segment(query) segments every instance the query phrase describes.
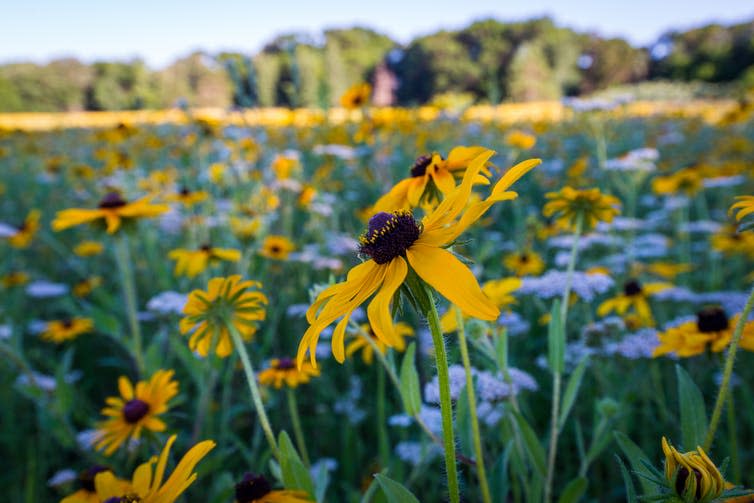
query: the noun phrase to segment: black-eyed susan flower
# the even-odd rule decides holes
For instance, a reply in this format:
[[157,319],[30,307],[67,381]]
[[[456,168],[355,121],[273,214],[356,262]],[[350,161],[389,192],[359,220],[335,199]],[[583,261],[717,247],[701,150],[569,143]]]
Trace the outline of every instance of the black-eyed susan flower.
[[612,312],[622,316],[627,314],[631,308],[642,322],[644,326],[650,326],[654,324],[654,320],[648,301],[649,297],[658,293],[671,287],[672,285],[668,283],[660,282],[648,283],[643,285],[635,278],[624,283],[623,290],[620,294],[610,299],[603,301],[598,307],[597,314],[603,317]]
[[[440,193],[446,195],[456,188],[456,179],[463,177],[466,168],[471,161],[487,151],[484,147],[478,146],[467,147],[460,146],[450,150],[447,160],[437,153],[418,157],[410,169],[410,177],[399,182],[386,194],[377,201],[372,209],[372,213],[406,210],[417,207],[424,203],[431,205],[439,200]],[[489,184],[488,178],[489,173],[484,166],[475,179],[475,183]]]
[[17,286],[22,286],[29,282],[29,275],[22,271],[12,271],[7,273],[0,278],[0,282],[5,288],[9,288]]
[[22,224],[12,230],[7,236],[7,240],[10,246],[21,249],[26,248],[30,245],[39,228],[39,222],[41,214],[39,210],[31,210]]
[[179,383],[173,379],[174,370],[159,370],[153,374],[149,381],[140,381],[134,386],[126,376],[120,376],[118,383],[120,396],[114,396],[106,399],[106,407],[102,409],[101,413],[109,418],[103,421],[98,425],[95,445],[96,450],[104,450],[105,455],[110,455],[114,452],[129,439],[139,440],[143,429],[158,432],[164,431],[167,425],[158,417],[167,411],[169,401],[178,394]]
[[197,250],[183,249],[176,249],[169,252],[168,257],[172,260],[176,261],[174,272],[175,276],[185,276],[192,278],[200,274],[206,270],[209,265],[222,261],[237,262],[241,259],[241,251],[233,249],[216,248],[206,243]]
[[392,319],[390,305],[394,295],[407,277],[409,264],[419,278],[461,309],[466,315],[486,320],[495,320],[499,314],[499,309],[482,291],[473,273],[450,252],[444,249],[458,238],[468,227],[479,219],[494,203],[515,198],[517,194],[506,189],[541,162],[537,159],[522,162],[510,169],[497,183],[488,198],[466,206],[471,196],[473,183],[494,152],[486,149],[469,164],[461,184],[418,223],[409,212],[401,211],[376,213],[370,220],[367,229],[360,239],[360,252],[367,260],[351,269],[345,281],[334,285],[321,292],[307,311],[307,320],[310,324],[299,344],[297,363],[300,367],[308,350],[315,366],[315,350],[321,331],[341,317],[333,333],[331,345],[336,360],[343,363],[345,356],[344,341],[345,331],[352,311],[376,293],[367,310],[368,318],[376,336],[391,347],[400,344]]
[[102,243],[95,241],[82,241],[73,250],[75,254],[81,257],[88,257],[95,256],[100,254],[104,251],[104,247]]
[[341,96],[340,101],[341,106],[347,109],[357,109],[368,105],[371,97],[372,89],[371,85],[367,83],[359,83],[352,86]]
[[741,221],[745,217],[753,213],[754,213],[754,196],[745,195],[743,196],[738,196],[735,198],[737,202],[732,205],[729,210],[730,214],[736,211],[736,215],[735,217],[737,221]]
[[226,357],[231,354],[233,346],[226,324],[233,324],[244,340],[250,341],[257,329],[257,324],[265,319],[267,299],[263,293],[252,289],[261,287],[261,283],[250,281],[242,281],[240,274],[224,278],[214,278],[209,281],[207,291],[197,289],[191,292],[183,310],[184,315],[179,326],[182,334],[190,333],[189,348],[206,358],[214,343],[216,354],[220,357]]
[[545,197],[550,200],[543,207],[543,214],[547,217],[558,215],[556,222],[560,227],[571,229],[575,228],[578,217],[582,218],[583,228],[588,230],[594,228],[599,221],[612,222],[613,218],[620,213],[620,201],[613,196],[602,193],[598,188],[584,189],[577,189],[566,185],[560,191],[547,193]]
[[[704,353],[709,349],[714,352],[721,352],[729,345],[739,316],[730,319],[722,307],[714,306],[703,309],[697,313],[696,320],[686,322],[666,330],[658,334],[659,344],[653,352],[653,357],[673,353],[680,357],[689,357]],[[754,351],[754,322],[746,322],[744,326],[741,341],[741,347],[750,351]]]
[[91,276],[74,284],[72,289],[72,293],[77,297],[82,298],[88,296],[95,288],[99,287],[102,283],[102,278],[99,276]]
[[166,443],[159,457],[154,456],[148,461],[138,466],[134,472],[130,483],[125,484],[108,471],[97,474],[95,478],[95,487],[100,503],[174,503],[196,479],[197,475],[194,471],[196,465],[216,446],[215,442],[208,440],[200,442],[191,448],[180,460],[168,478],[164,481],[170,450],[177,436],[173,434]]
[[235,503],[308,503],[312,501],[305,492],[299,491],[277,490],[273,490],[271,485],[264,476],[250,473],[246,473],[240,482],[235,485]]
[[[95,465],[83,471],[77,476],[76,481],[79,488],[76,492],[62,499],[60,503],[101,503],[102,501],[98,495],[95,485],[95,477],[99,474],[105,472],[113,472],[110,468],[100,465]],[[123,480],[114,477],[111,481],[112,486],[118,485],[124,493],[131,487],[129,481]]]
[[686,453],[681,453],[663,437],[662,442],[662,447],[665,458],[665,476],[671,490],[684,502],[711,502],[720,496],[725,490],[725,480],[716,466],[709,458],[701,447]]
[[725,225],[710,237],[710,244],[713,249],[727,256],[736,255],[742,255],[754,258],[754,233],[748,232],[738,232],[734,225]]
[[263,240],[259,254],[267,258],[278,260],[286,260],[291,252],[295,250],[295,246],[291,240],[284,236],[276,235],[269,235]]
[[231,231],[238,240],[242,242],[249,242],[257,237],[261,229],[262,220],[257,217],[242,217],[230,216],[229,221]]
[[644,265],[639,269],[644,269],[649,273],[667,280],[674,280],[679,275],[693,270],[693,265],[686,263],[660,262],[656,262]]
[[120,228],[123,221],[144,218],[155,217],[169,210],[169,206],[160,204],[151,204],[152,196],[148,196],[133,202],[129,203],[117,192],[108,192],[95,209],[85,209],[75,208],[59,211],[52,223],[53,230],[59,231],[86,223],[95,222],[101,219],[105,221],[107,233],[113,234]]
[[516,252],[505,255],[502,261],[504,266],[510,271],[517,276],[536,276],[542,273],[546,265],[540,255],[532,251],[523,250],[525,251]]
[[179,203],[183,206],[189,208],[208,199],[209,195],[206,191],[197,190],[193,191],[186,187],[180,187],[182,188],[178,191],[165,197],[166,202],[175,202]]
[[536,143],[536,136],[520,130],[514,130],[505,135],[505,142],[507,145],[520,150],[528,150],[534,147]]
[[692,197],[703,188],[704,174],[702,170],[697,167],[688,167],[680,170],[670,175],[664,176],[659,176],[652,180],[652,188],[655,193],[662,195],[683,194]]
[[[512,294],[521,287],[522,283],[521,279],[517,278],[503,278],[495,280],[487,281],[482,286],[482,291],[497,307],[501,309],[516,303],[516,299]],[[455,332],[458,328],[458,322],[455,310],[451,307],[441,318],[441,327],[444,333]]]
[[75,339],[80,335],[91,332],[94,327],[93,320],[89,318],[77,317],[67,319],[50,321],[46,323],[45,328],[40,335],[44,340],[50,341],[59,344],[66,341]]
[[[373,362],[374,354],[374,348],[364,337],[369,337],[374,343],[376,347],[382,354],[386,353],[388,347],[381,339],[377,337],[369,324],[361,324],[360,329],[364,336],[357,336],[347,344],[345,350],[347,358],[360,351],[363,362],[369,365]],[[410,337],[414,335],[414,330],[407,324],[403,322],[399,322],[395,324],[395,334],[400,341],[394,348],[399,351],[403,351],[405,347],[405,338]]]
[[301,369],[298,369],[294,360],[290,358],[285,357],[283,358],[275,358],[270,361],[269,367],[259,372],[258,377],[260,384],[268,386],[272,386],[279,390],[284,384],[289,388],[294,388],[309,382],[311,378],[320,374],[319,369],[316,369],[307,362],[303,365]]

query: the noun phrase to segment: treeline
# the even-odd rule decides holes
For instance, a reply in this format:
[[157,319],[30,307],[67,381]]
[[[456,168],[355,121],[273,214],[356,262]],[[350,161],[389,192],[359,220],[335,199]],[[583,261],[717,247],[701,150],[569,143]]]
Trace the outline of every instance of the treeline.
[[414,39],[405,46],[380,33],[364,28],[328,30],[318,37],[302,34],[282,35],[271,41],[257,54],[224,53],[213,55],[194,53],[160,70],[150,70],[143,61],[82,63],[74,59],[57,60],[45,65],[23,63],[0,65],[0,111],[59,111],[163,108],[182,104],[201,107],[255,106],[322,107],[336,105],[343,92],[356,82],[371,81],[376,105],[410,105],[426,103],[439,96],[462,96],[471,101],[492,103],[549,99],[588,93],[612,86],[659,79],[720,83],[738,81],[746,88],[754,87],[754,21],[730,26],[710,25],[688,31],[667,33],[650,47],[634,47],[621,38],[605,38],[557,26],[549,17],[514,23],[484,19],[458,31],[441,31]]

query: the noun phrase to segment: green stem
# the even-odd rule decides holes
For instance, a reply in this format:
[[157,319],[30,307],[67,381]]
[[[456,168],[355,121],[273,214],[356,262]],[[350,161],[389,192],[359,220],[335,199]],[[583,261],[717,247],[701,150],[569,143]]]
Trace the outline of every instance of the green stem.
[[240,357],[253,402],[263,430],[275,458],[280,460],[279,450],[267,416],[264,408],[253,368],[241,336],[235,326],[231,323],[225,323]]
[[[544,498],[545,503],[551,502],[559,432],[559,420],[562,378],[560,369],[553,369],[553,393],[551,409],[551,420],[547,467]],[[566,281],[561,304],[561,322],[563,333],[565,333],[573,275],[578,253],[578,246],[583,226],[583,214],[580,213],[577,217],[566,277]]]
[[465,334],[464,320],[460,308],[454,307],[458,326],[457,330],[460,350],[465,372],[466,387],[472,431],[476,462],[477,474],[484,503],[491,503],[491,496],[486,474],[477,413],[476,399],[468,347]]
[[727,426],[729,438],[729,446],[731,462],[731,467],[732,479],[734,483],[739,484],[741,483],[741,471],[740,464],[737,441],[736,415],[734,405],[733,393],[731,393],[728,398],[727,403]]
[[745,306],[739,317],[733,333],[729,349],[726,358],[722,380],[705,440],[704,447],[705,452],[710,450],[726,399],[729,388],[730,380],[733,370],[736,353],[743,330],[749,315],[754,305],[754,287]]
[[435,304],[433,292],[429,286],[421,282],[428,304],[425,314],[427,318],[432,336],[436,361],[438,376],[440,401],[442,421],[445,460],[448,489],[451,503],[460,503],[460,498],[456,464],[455,447],[455,439],[453,427],[453,413],[449,381],[449,372],[445,344],[440,323],[440,319]]
[[385,385],[385,372],[380,368],[376,366],[377,378],[377,393],[376,416],[376,425],[378,437],[379,461],[381,468],[387,467],[389,462],[389,444],[388,435],[386,429],[386,408]]
[[117,266],[119,270],[122,290],[133,344],[132,350],[139,375],[144,375],[145,369],[145,365],[143,357],[142,338],[137,312],[137,299],[131,260],[127,238],[125,234],[121,233],[115,238],[115,253]]
[[310,466],[310,458],[309,458],[299,414],[294,388],[287,387],[287,400],[289,412],[291,419],[298,450],[300,451],[303,462],[307,468]]

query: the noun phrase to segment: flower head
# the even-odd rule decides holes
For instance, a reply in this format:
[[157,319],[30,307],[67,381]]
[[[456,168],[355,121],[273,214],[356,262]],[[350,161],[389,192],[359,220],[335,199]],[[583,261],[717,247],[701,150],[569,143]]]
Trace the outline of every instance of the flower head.
[[319,370],[306,361],[300,370],[297,367],[294,360],[290,358],[275,358],[270,361],[270,367],[258,373],[258,379],[261,384],[275,387],[276,389],[280,389],[284,384],[290,388],[295,388],[301,384],[308,383],[312,377],[320,374]]
[[158,416],[162,414],[168,410],[168,402],[178,394],[178,382],[173,380],[174,370],[160,370],[155,372],[149,381],[138,381],[134,387],[127,377],[121,376],[118,382],[120,396],[109,397],[106,401],[107,406],[102,409],[102,414],[110,418],[99,424],[95,446],[99,450],[105,449],[105,455],[110,455],[129,439],[139,439],[143,429],[160,432],[165,430],[166,425]]
[[35,235],[39,228],[39,221],[41,214],[39,210],[31,210],[22,224],[16,228],[14,230],[7,238],[9,243],[12,247],[21,249],[26,248],[30,245]]
[[720,496],[725,489],[725,481],[717,467],[709,458],[700,446],[695,451],[681,453],[677,450],[663,436],[662,441],[662,447],[665,457],[665,476],[675,494],[685,502],[711,502]]
[[235,503],[307,503],[312,501],[303,491],[273,490],[271,484],[264,476],[250,473],[246,473],[240,482],[235,485]]
[[103,252],[104,248],[103,244],[99,242],[95,241],[83,241],[74,248],[75,254],[81,257],[89,257],[101,254]]
[[46,324],[44,331],[40,335],[45,340],[60,344],[65,341],[72,340],[83,334],[91,332],[94,327],[93,320],[89,318],[76,317],[59,320],[51,321]]
[[611,222],[615,216],[619,214],[620,201],[615,197],[602,193],[598,188],[584,189],[576,189],[566,185],[560,191],[547,193],[546,198],[550,200],[543,208],[543,213],[547,218],[558,213],[557,224],[564,228],[574,228],[577,220],[580,215],[583,220],[584,229],[593,229],[599,221]]
[[744,217],[754,213],[754,196],[745,195],[743,196],[737,196],[735,199],[738,201],[732,205],[729,210],[731,214],[734,210],[738,210],[735,219],[740,222]]
[[510,253],[503,258],[503,265],[510,271],[517,276],[536,276],[542,273],[545,267],[545,264],[540,255],[532,251],[525,251]]
[[[674,353],[680,357],[689,357],[704,353],[708,348],[715,352],[721,352],[729,345],[738,316],[729,319],[727,313],[720,306],[711,306],[703,309],[697,313],[695,320],[682,323],[677,326],[671,327],[657,335],[660,343],[653,352],[653,357]],[[746,322],[742,334],[741,347],[754,352],[754,322]]]
[[210,264],[222,261],[238,262],[241,257],[240,251],[233,249],[216,248],[206,243],[197,250],[181,249],[176,249],[169,252],[168,257],[176,262],[174,273],[177,276],[185,276],[192,278],[205,271]]
[[[374,332],[369,324],[360,325],[361,336],[357,336],[346,345],[345,352],[348,358],[360,350],[363,362],[369,365],[373,362],[374,352],[373,346],[364,337],[370,337],[374,342],[378,350],[383,354],[387,351],[387,346],[382,340],[376,337]],[[395,346],[398,351],[402,351],[405,347],[405,337],[409,337],[414,335],[414,331],[410,326],[402,322],[395,324],[395,332],[401,343]]]
[[263,241],[261,249],[259,253],[264,257],[276,260],[286,260],[291,252],[295,249],[295,245],[286,237],[277,235],[268,235]]
[[224,278],[220,277],[211,279],[208,284],[207,291],[195,290],[191,292],[183,310],[184,316],[180,322],[180,330],[182,334],[190,333],[189,348],[206,358],[214,344],[216,354],[220,357],[226,357],[232,353],[232,344],[228,326],[232,325],[241,335],[244,340],[250,340],[256,331],[258,322],[265,319],[267,299],[263,293],[250,289],[262,287],[260,283],[251,281],[242,281],[240,274]]
[[372,89],[371,85],[367,83],[358,83],[349,88],[340,98],[340,102],[341,106],[347,109],[357,109],[365,106],[368,104],[371,97]]
[[331,345],[334,356],[340,363],[345,359],[344,336],[352,311],[375,294],[367,309],[368,319],[376,337],[392,348],[401,343],[392,320],[390,306],[394,295],[407,277],[409,265],[421,279],[451,302],[459,306],[466,315],[486,320],[495,320],[499,314],[499,309],[481,290],[473,273],[450,252],[444,249],[458,238],[468,227],[479,219],[494,203],[515,198],[517,194],[506,189],[541,162],[537,159],[525,161],[511,168],[497,183],[487,198],[468,205],[477,176],[494,152],[486,149],[469,164],[461,184],[446,196],[442,202],[418,223],[410,213],[403,211],[378,213],[371,218],[367,230],[360,239],[360,252],[366,261],[351,269],[345,281],[329,287],[321,292],[307,311],[307,320],[310,324],[299,345],[297,362],[300,367],[308,350],[312,364],[316,365],[315,350],[321,331],[341,317],[333,333]]
[[189,208],[208,199],[209,195],[206,191],[193,191],[185,186],[173,194],[168,195],[165,200],[169,202],[177,202],[186,207]]
[[147,218],[157,216],[169,210],[168,205],[151,204],[152,197],[148,196],[130,203],[125,200],[118,192],[113,191],[106,194],[95,209],[85,209],[75,208],[59,211],[52,223],[53,230],[59,231],[86,223],[104,220],[107,232],[113,235],[120,227],[122,222],[139,218]]
[[672,287],[672,285],[668,283],[659,282],[643,284],[634,278],[624,283],[622,292],[614,297],[606,300],[599,305],[597,310],[597,314],[603,317],[613,311],[622,316],[627,314],[630,309],[633,309],[634,313],[638,318],[641,325],[646,326],[654,325],[654,321],[648,301],[649,297],[654,295],[662,291]]

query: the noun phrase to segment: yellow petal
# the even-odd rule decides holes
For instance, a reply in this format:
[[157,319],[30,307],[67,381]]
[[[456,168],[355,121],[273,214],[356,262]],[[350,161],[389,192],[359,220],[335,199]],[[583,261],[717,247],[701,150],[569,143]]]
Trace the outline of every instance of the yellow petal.
[[403,340],[396,334],[390,310],[390,304],[396,291],[401,285],[406,277],[408,268],[405,260],[401,257],[397,257],[387,264],[384,281],[382,286],[369,305],[367,311],[369,321],[376,336],[390,346],[395,347],[401,350],[403,345]]

